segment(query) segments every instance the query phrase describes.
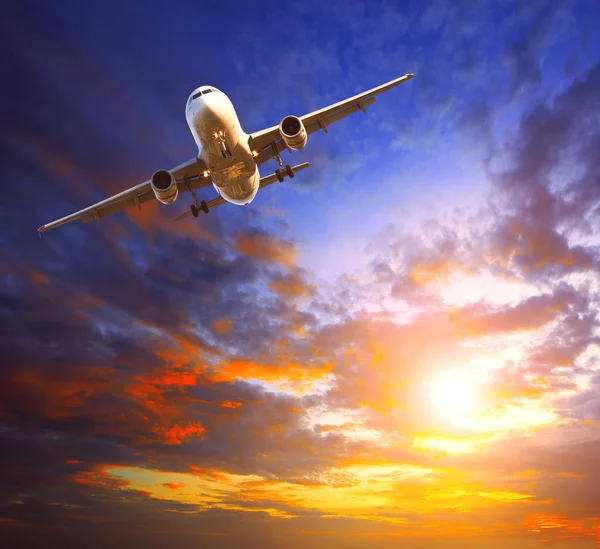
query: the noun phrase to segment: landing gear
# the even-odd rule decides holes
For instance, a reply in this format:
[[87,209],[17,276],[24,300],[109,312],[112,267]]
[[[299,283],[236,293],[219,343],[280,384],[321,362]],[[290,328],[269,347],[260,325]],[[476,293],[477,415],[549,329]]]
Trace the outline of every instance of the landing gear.
[[189,207],[191,211],[193,216],[196,218],[198,217],[200,211],[204,211],[205,213],[209,213],[209,209],[206,202],[204,200],[199,203],[193,204]]
[[279,167],[275,172],[275,174],[279,182],[283,182],[285,175],[289,176],[291,179],[295,176],[294,172],[289,164],[284,167],[280,154],[274,146],[273,147],[275,153],[275,157],[278,161]]
[[215,138],[220,145],[222,157],[225,159],[232,156],[232,154],[226,143],[225,137],[225,133],[222,131],[213,133]]
[[207,203],[203,199],[200,203],[198,200],[195,192],[189,180],[185,179],[187,185],[194,200],[194,204],[191,205],[190,208],[192,215],[196,218],[198,217],[200,210],[208,214],[209,210]]

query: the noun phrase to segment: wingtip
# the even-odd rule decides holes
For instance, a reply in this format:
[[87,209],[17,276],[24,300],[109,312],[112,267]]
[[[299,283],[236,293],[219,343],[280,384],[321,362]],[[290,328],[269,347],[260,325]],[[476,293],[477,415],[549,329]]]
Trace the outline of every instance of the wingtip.
[[38,233],[40,233],[44,231],[45,229],[45,225],[44,225],[39,228],[38,229]]

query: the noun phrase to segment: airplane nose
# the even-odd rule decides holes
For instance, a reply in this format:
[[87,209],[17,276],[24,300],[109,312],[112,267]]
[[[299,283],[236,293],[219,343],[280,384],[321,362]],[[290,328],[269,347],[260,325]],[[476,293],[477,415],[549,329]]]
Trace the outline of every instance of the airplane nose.
[[205,116],[214,114],[215,110],[213,101],[212,101],[207,97],[198,98],[197,112]]

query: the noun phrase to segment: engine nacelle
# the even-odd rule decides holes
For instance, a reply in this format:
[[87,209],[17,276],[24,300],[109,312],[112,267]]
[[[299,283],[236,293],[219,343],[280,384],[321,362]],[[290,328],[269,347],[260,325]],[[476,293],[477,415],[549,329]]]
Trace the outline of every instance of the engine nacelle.
[[307,140],[307,133],[303,122],[296,116],[291,115],[285,117],[281,122],[279,126],[279,130],[283,140],[288,147],[295,150],[299,150],[305,147]]
[[164,204],[172,204],[178,198],[178,188],[174,178],[170,172],[166,170],[158,170],[152,175],[151,182],[151,186],[157,199]]

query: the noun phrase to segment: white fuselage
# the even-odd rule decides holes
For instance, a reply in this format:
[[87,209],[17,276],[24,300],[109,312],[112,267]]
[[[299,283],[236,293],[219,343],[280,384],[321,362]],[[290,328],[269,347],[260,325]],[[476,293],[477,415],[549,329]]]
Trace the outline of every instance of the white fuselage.
[[249,136],[243,131],[232,103],[225,94],[211,86],[201,86],[191,94],[186,107],[186,119],[198,148],[198,158],[202,159],[208,168],[214,187],[221,196],[229,202],[240,205],[248,204],[254,199],[259,187],[260,177],[258,169],[248,143]]

